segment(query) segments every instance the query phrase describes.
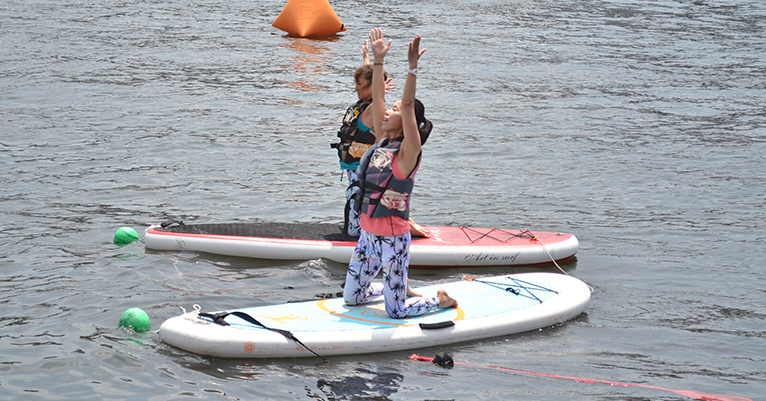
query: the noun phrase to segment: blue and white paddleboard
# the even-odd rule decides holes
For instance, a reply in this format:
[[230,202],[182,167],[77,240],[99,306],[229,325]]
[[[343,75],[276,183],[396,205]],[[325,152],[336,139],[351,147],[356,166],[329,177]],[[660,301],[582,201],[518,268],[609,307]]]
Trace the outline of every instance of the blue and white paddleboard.
[[[525,273],[472,279],[422,287],[414,290],[426,296],[436,296],[437,290],[443,289],[458,301],[458,308],[440,309],[422,316],[405,319],[393,319],[386,316],[382,298],[375,302],[360,306],[346,306],[342,299],[338,298],[237,309],[220,313],[219,323],[195,305],[195,310],[167,320],[160,327],[159,334],[164,342],[187,351],[202,355],[230,358],[268,358],[325,356],[370,353],[405,350],[474,340],[534,330],[572,319],[581,314],[590,300],[591,289],[579,279],[566,275],[550,273]],[[257,324],[247,321],[243,316],[252,318]],[[289,332],[290,336],[269,329]]]

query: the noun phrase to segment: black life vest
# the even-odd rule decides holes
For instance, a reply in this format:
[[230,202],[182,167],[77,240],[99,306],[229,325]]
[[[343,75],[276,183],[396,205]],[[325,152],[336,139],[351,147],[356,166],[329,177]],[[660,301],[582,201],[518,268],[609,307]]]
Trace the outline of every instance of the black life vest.
[[401,141],[390,142],[387,138],[371,147],[361,160],[357,171],[358,181],[350,185],[359,187],[355,195],[354,206],[360,211],[373,218],[392,216],[399,216],[405,219],[409,219],[410,196],[414,187],[414,177],[420,165],[421,158],[419,154],[416,166],[406,179],[399,179],[394,175],[392,163],[401,146]]
[[360,100],[350,107],[349,107],[343,119],[343,123],[337,134],[341,142],[331,144],[331,148],[337,149],[340,160],[347,163],[351,163],[359,161],[369,147],[375,143],[375,137],[372,131],[363,131],[358,127],[357,122],[363,111],[371,104],[372,100]]

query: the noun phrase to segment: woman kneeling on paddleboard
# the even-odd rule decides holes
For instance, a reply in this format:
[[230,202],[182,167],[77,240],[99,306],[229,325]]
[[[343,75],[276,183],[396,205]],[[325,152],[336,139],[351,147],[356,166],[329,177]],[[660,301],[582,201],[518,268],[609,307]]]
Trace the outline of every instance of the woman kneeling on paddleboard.
[[[418,60],[425,50],[419,51],[420,36],[416,36],[410,44],[408,53],[409,69],[401,100],[395,103],[389,110],[385,110],[385,84],[383,74],[383,61],[392,41],[385,42],[380,28],[374,28],[369,37],[374,56],[372,91],[373,101],[371,105],[376,133],[385,133],[385,139],[371,147],[362,157],[357,174],[360,181],[360,186],[355,204],[362,212],[360,222],[361,234],[350,263],[344,288],[344,300],[347,305],[363,304],[380,295],[384,295],[386,313],[393,318],[404,318],[421,315],[437,308],[457,307],[457,302],[441,289],[434,298],[416,296],[409,298],[408,285],[409,250],[411,239],[409,220],[409,204],[414,182],[414,176],[420,164],[421,146],[428,139],[432,125],[425,117],[423,104],[415,99]],[[373,283],[373,279],[383,270],[383,283]]]
[[[365,112],[372,102],[372,84],[373,66],[369,59],[368,42],[366,40],[361,53],[363,57],[364,64],[355,70],[354,76],[355,88],[358,100],[355,104],[348,108],[344,116],[342,125],[338,132],[339,142],[331,145],[332,148],[338,149],[341,171],[347,175],[350,184],[357,181],[356,171],[358,168],[361,157],[371,146],[385,137],[383,134],[375,136],[372,111]],[[355,185],[349,185],[346,190],[346,203],[344,211],[344,217],[343,234],[356,239],[360,234],[359,223],[360,210],[354,206],[354,195],[358,189]],[[430,232],[409,218],[411,236],[430,237]],[[386,94],[393,86],[392,79],[388,78],[384,69],[383,71]]]

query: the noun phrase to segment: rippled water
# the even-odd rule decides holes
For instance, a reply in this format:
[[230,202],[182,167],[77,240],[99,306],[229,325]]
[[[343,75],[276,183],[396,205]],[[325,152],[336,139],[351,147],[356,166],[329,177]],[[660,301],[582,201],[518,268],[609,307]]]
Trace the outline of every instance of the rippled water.
[[[766,185],[766,6],[754,1],[444,1],[433,4],[410,2],[332,1],[348,31],[326,40],[293,39],[270,26],[285,2],[151,1],[7,0],[0,6],[0,184],[0,267],[0,399],[324,399],[671,400],[688,398],[666,390],[589,383],[482,368],[489,365],[534,372],[756,398],[766,393],[766,331],[764,258]],[[327,365],[311,359],[250,361],[204,358],[164,345],[154,332],[136,334],[116,327],[123,310],[135,306],[148,311],[155,331],[164,320],[197,303],[210,310],[304,299],[337,291],[346,271],[343,265],[322,260],[276,263],[189,253],[148,253],[139,242],[120,248],[111,243],[115,230],[124,225],[141,230],[170,216],[190,222],[269,221],[339,222],[343,187],[331,144],[344,109],[354,100],[351,74],[360,61],[359,47],[373,25],[395,40],[386,67],[398,84],[389,97],[400,95],[406,69],[406,42],[419,32],[426,48],[417,89],[436,128],[425,149],[413,205],[414,218],[423,224],[484,226],[573,232],[582,242],[578,258],[561,266],[596,289],[586,313],[576,321],[530,333],[416,351],[428,357],[441,350],[478,367],[447,370],[408,360],[408,351],[333,358]],[[462,269],[411,271],[415,284],[452,280]],[[471,270],[473,276],[531,269],[497,267]]]

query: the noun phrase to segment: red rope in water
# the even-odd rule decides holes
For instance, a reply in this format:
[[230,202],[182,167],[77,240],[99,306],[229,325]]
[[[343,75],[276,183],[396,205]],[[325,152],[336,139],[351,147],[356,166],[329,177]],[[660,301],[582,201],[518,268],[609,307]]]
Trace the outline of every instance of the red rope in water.
[[[454,364],[459,365],[484,368],[545,377],[561,379],[567,379],[585,383],[597,383],[608,384],[613,386],[636,387],[641,387],[671,392],[680,395],[704,401],[754,401],[751,399],[737,396],[725,395],[706,393],[688,390],[675,390],[654,386],[630,383],[623,383],[603,380],[589,379],[567,376],[531,372],[506,368],[490,366],[479,366],[467,363],[454,362]],[[434,362],[434,358],[423,357],[416,354],[412,354],[409,359],[421,361]]]

